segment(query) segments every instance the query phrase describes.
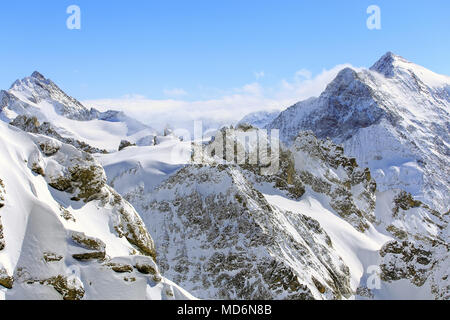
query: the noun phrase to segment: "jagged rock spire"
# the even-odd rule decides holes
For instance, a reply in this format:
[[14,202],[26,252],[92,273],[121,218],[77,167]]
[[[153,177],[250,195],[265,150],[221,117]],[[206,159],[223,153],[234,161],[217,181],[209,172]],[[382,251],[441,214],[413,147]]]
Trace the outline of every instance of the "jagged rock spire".
[[31,76],[31,77],[36,79],[39,80],[46,80],[46,79],[42,74],[37,71],[34,71]]
[[389,51],[381,57],[370,69],[370,70],[378,72],[386,76],[387,77],[393,77],[395,73],[395,71],[398,66],[399,62],[408,63],[408,61],[402,57],[393,53]]

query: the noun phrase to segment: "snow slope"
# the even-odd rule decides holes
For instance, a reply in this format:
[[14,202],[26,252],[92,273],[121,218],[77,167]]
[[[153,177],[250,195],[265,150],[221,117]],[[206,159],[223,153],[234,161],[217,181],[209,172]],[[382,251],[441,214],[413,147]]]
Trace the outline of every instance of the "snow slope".
[[[167,129],[162,135],[120,112],[90,110],[63,92],[51,81],[36,72],[30,77],[16,81],[9,90],[0,92],[0,204],[0,299],[193,299],[181,286],[199,298],[220,299],[450,299],[449,227],[449,80],[389,52],[369,70],[344,69],[319,97],[300,102],[279,114],[265,113],[252,114],[234,130],[222,127],[211,140],[194,141],[196,149],[202,149],[201,162],[193,155],[191,141],[182,141]],[[269,146],[269,154],[259,154],[258,146],[267,145],[268,135],[251,126],[263,126],[274,118],[265,128],[279,128],[284,144]],[[237,159],[248,157],[257,161],[237,164],[219,153],[231,147]],[[249,150],[244,150],[245,138],[254,135],[262,139],[248,143]],[[278,166],[268,166],[267,160],[279,160]]]
[[275,111],[264,111],[254,112],[247,115],[237,123],[237,125],[242,124],[249,124],[255,127],[259,128],[263,128],[274,120],[275,118],[279,116],[280,112],[279,110]]
[[[0,178],[1,183],[0,234],[0,291],[3,299],[154,299],[193,298],[190,294],[159,275],[158,268],[151,256],[155,253],[153,243],[135,209],[104,183],[106,179],[103,170],[92,157],[56,140],[42,136],[29,134],[0,122]],[[63,179],[71,173],[70,181]]]
[[215,166],[208,167],[187,166],[172,176],[151,194],[130,194],[126,197],[137,205],[149,230],[154,236],[163,274],[181,285],[200,298],[217,299],[340,299],[353,295],[349,283],[348,269],[329,243],[329,237],[314,220],[309,219],[300,214],[276,209],[271,207],[264,198],[241,173],[238,168]]
[[35,71],[31,76],[15,82],[8,91],[0,91],[0,120],[9,123],[18,116],[36,117],[40,123],[48,122],[58,134],[65,138],[71,138],[85,143],[93,147],[110,151],[116,151],[122,139],[136,143],[146,137],[151,137],[151,143],[156,132],[138,121],[127,116],[123,112],[113,111],[100,112],[94,109],[88,109],[75,99],[67,95],[54,83]]
[[[441,264],[427,272],[424,283],[415,284],[409,280],[412,276],[403,274],[401,270],[420,270],[420,264],[414,261],[416,259],[413,252],[413,262],[409,266],[400,259],[396,260],[391,256],[381,256],[380,251],[386,249],[386,244],[395,243],[395,236],[387,232],[383,227],[378,225],[372,226],[368,232],[362,233],[355,230],[351,225],[335,216],[332,211],[320,202],[320,196],[313,192],[308,192],[299,202],[276,195],[264,195],[271,204],[280,208],[294,212],[300,212],[318,221],[330,237],[336,250],[350,270],[352,287],[357,293],[354,298],[359,299],[381,299],[385,300],[410,299],[448,299],[449,290],[448,281],[448,272],[449,268],[448,249],[443,248],[437,261]],[[380,277],[379,286],[369,289],[368,285],[373,282],[369,279],[374,274]],[[387,276],[391,268],[397,273],[396,277],[391,278]],[[385,215],[392,211],[385,211],[381,209],[377,210],[380,215]],[[380,207],[385,203],[385,199],[380,199]]]
[[[258,167],[233,165],[216,156],[210,158],[208,154],[215,143],[222,143],[217,137],[205,150],[204,164],[192,165],[187,157],[173,157],[171,150],[175,148],[189,150],[188,144],[173,140],[158,146],[129,148],[115,154],[97,156],[106,168],[110,185],[114,184],[125,198],[137,208],[154,239],[159,256],[162,274],[181,285],[200,298],[259,299],[406,299],[432,299],[445,297],[449,291],[445,284],[439,285],[436,279],[445,277],[445,269],[449,261],[445,245],[449,242],[445,237],[436,255],[437,267],[429,265],[421,278],[425,282],[420,287],[411,275],[405,275],[392,268],[390,263],[402,258],[386,253],[396,241],[402,241],[397,236],[403,225],[396,222],[397,230],[389,226],[396,220],[397,190],[376,194],[368,169],[359,168],[354,160],[345,157],[344,150],[330,141],[318,141],[312,133],[302,133],[289,150],[281,149],[282,162],[279,171],[270,176],[260,176]],[[439,226],[427,226],[433,215],[424,211],[416,219],[409,214],[402,220],[409,226],[404,230],[411,233],[410,241],[425,230],[430,230],[430,241],[437,241],[449,223],[444,221],[436,222]],[[268,277],[265,270],[272,270],[278,277]],[[330,281],[330,275],[338,278],[337,282]],[[236,130],[254,130],[244,126]],[[379,285],[371,286],[374,277]],[[414,234],[411,228],[419,228]],[[415,258],[422,262],[420,254]],[[322,267],[334,270],[327,272]]]
[[105,169],[108,179],[108,184],[115,188],[121,194],[127,194],[132,192],[136,189],[143,189],[144,192],[150,192],[172,174],[179,170],[184,165],[190,162],[191,154],[191,142],[180,142],[176,137],[158,137],[162,140],[156,145],[152,146],[132,146],[115,153],[107,154],[97,154],[95,156]]

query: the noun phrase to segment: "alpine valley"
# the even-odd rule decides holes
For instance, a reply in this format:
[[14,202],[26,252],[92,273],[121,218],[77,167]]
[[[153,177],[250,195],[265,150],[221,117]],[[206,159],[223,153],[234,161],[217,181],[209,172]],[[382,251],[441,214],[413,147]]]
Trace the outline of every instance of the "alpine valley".
[[[318,299],[450,299],[449,221],[450,217],[450,77],[437,74],[389,52],[369,69],[343,69],[320,96],[299,102],[280,112],[256,112],[215,132],[213,137],[192,141],[169,129],[160,132],[118,111],[101,111],[87,107],[61,90],[55,83],[38,72],[13,83],[9,90],[0,93],[0,299],[63,299],[68,300],[111,299]],[[279,129],[280,139],[274,146],[273,139],[260,129]],[[219,151],[233,152],[239,161],[223,156]],[[262,145],[270,146],[266,158],[258,151]],[[258,137],[258,144],[247,143],[243,137]]]

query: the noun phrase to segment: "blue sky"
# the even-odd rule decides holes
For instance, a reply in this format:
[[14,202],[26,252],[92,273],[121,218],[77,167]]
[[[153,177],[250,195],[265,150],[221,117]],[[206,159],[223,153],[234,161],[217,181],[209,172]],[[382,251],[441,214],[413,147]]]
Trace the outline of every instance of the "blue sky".
[[[15,79],[24,77],[37,70],[52,79],[70,94],[81,100],[112,99],[138,95],[153,99],[177,99],[192,100],[213,99],[253,83],[273,88],[284,79],[291,79],[299,69],[308,72],[314,76],[339,64],[350,63],[355,66],[370,66],[383,54],[389,50],[439,73],[450,75],[450,0],[411,1],[349,0],[284,1],[242,0],[126,1],[82,0],[56,1],[50,0],[30,1],[3,1],[0,13],[0,35],[2,46],[0,52],[0,88],[7,89]],[[67,30],[66,25],[66,8],[74,3],[81,8],[81,30]],[[368,30],[366,8],[374,3],[381,8],[382,30]]]

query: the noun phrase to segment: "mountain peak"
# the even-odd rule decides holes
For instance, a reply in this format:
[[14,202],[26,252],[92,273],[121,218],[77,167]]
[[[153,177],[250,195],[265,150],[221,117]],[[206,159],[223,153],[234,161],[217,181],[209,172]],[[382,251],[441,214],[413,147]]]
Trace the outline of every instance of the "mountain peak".
[[410,62],[405,59],[404,58],[389,51],[381,57],[370,69],[370,70],[375,71],[384,75],[387,77],[393,77],[397,68],[403,64],[409,64]]
[[339,72],[336,77],[335,79],[336,81],[336,79],[340,81],[344,80],[348,80],[347,81],[352,79],[356,76],[357,72],[353,69],[349,67],[346,67],[340,71]]
[[75,120],[84,121],[91,120],[93,116],[88,109],[75,99],[68,95],[62,90],[51,80],[45,77],[37,71],[35,71],[29,76],[15,81],[7,92],[14,96],[24,103],[31,105],[35,105],[40,104],[41,101],[45,101],[49,104],[54,106],[56,113],[70,119]]
[[40,80],[46,80],[46,79],[42,74],[37,71],[34,71],[31,76],[33,78]]
[[34,71],[31,75],[26,77],[22,79],[18,79],[11,85],[10,90],[19,91],[29,90],[30,88],[34,86],[35,83],[48,84],[52,83],[51,82],[51,81],[43,76],[40,72],[36,71]]
[[[445,89],[449,87],[450,83],[450,77],[438,74],[422,66],[409,61],[402,57],[391,52],[388,52],[380,58],[369,70],[374,71],[383,75],[387,78],[394,78],[400,79],[404,82],[414,86],[419,82],[416,81],[420,80],[422,86],[426,86],[430,88],[438,88],[441,92],[444,87],[444,96],[448,95],[448,89]],[[424,89],[423,87],[418,89]]]

